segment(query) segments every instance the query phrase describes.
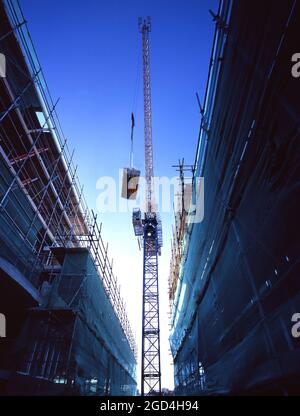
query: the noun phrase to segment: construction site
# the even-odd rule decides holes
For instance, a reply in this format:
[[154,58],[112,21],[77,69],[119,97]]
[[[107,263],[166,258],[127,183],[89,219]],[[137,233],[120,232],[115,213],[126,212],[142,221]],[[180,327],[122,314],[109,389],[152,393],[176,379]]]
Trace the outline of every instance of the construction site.
[[181,205],[175,221],[169,287],[169,296],[172,314],[170,343],[174,360],[176,395],[278,394],[300,394],[299,375],[299,338],[291,336],[292,315],[300,309],[299,282],[299,227],[297,218],[299,211],[299,124],[300,118],[297,80],[289,74],[291,57],[297,47],[300,18],[300,3],[296,1],[270,3],[266,2],[240,2],[222,1],[215,17],[216,27],[205,99],[201,110],[202,118],[195,160],[194,182],[197,177],[205,177],[205,211],[203,220],[199,223],[191,221],[193,212],[188,206],[195,207],[188,183],[184,184],[185,165],[179,166],[184,189],[186,185],[186,203]]
[[[131,113],[131,135],[130,166],[123,170],[122,199],[134,201],[139,193],[141,176],[145,176],[145,200],[142,208],[134,208],[131,217],[133,229],[128,229],[128,237],[138,240],[143,269],[139,270],[142,292],[132,290],[132,298],[124,300],[107,243],[102,237],[102,216],[88,207],[75,162],[58,115],[57,102],[53,100],[23,13],[18,0],[0,0],[0,56],[2,60],[0,83],[0,316],[5,318],[6,331],[0,331],[0,395],[57,396],[154,396],[163,395],[161,341],[161,314],[169,315],[169,343],[174,374],[174,390],[167,393],[181,396],[262,394],[281,395],[300,395],[300,334],[292,335],[293,315],[300,311],[299,256],[299,200],[300,78],[292,76],[293,54],[299,51],[300,1],[292,0],[283,2],[219,0],[217,10],[207,10],[213,30],[205,93],[202,98],[196,94],[200,123],[193,150],[194,159],[186,165],[184,144],[177,151],[179,164],[174,165],[179,185],[174,199],[175,213],[170,251],[162,234],[163,225],[155,195],[152,133],[151,56],[158,52],[150,48],[151,17],[136,18],[142,62],[144,138],[143,172],[134,166],[132,154],[136,117]],[[137,340],[124,303],[141,303],[141,339]],[[169,275],[158,274],[163,250],[170,252],[168,259]],[[163,280],[168,286],[168,294],[159,292]],[[161,306],[164,295],[168,303],[166,310]]]
[[57,114],[26,26],[24,16],[16,1],[1,2],[0,14],[1,26],[0,31],[1,51],[6,57],[6,71],[8,76],[1,79],[1,169],[1,217],[0,222],[1,246],[0,305],[8,323],[6,338],[1,338],[0,351],[0,391],[9,394],[35,394],[134,395],[136,390],[136,354],[135,343],[118,286],[96,216],[86,205],[74,164],[61,128]]

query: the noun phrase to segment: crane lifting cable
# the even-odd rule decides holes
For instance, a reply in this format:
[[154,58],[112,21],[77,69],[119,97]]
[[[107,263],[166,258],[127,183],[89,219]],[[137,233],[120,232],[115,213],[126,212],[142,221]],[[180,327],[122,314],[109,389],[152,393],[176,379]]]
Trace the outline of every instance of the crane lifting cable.
[[133,135],[135,123],[133,111],[131,114],[131,141],[130,158],[130,167],[132,170],[133,166]]
[[133,136],[135,123],[134,116],[133,111],[131,114],[131,133],[130,156],[130,164],[129,168],[123,168],[122,192],[121,194],[123,198],[132,200],[136,199],[137,194],[140,175],[141,172],[133,167]]

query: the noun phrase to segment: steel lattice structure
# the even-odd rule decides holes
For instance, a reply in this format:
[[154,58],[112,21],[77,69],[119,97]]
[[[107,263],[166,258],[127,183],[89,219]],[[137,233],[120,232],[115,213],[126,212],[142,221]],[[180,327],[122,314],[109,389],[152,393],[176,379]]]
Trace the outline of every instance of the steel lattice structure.
[[150,395],[155,392],[161,393],[160,349],[159,304],[158,277],[158,254],[159,244],[157,231],[158,227],[157,219],[155,213],[149,213],[145,215],[144,232],[144,259],[143,282],[143,316],[142,339],[142,395],[146,394]]
[[149,16],[146,20],[139,19],[139,29],[142,35],[143,59],[143,84],[144,106],[144,131],[145,153],[145,166],[146,188],[146,197],[147,211],[150,212],[153,210],[153,175],[154,177],[153,161],[152,128],[152,117],[151,94],[150,69],[150,59],[149,36],[151,29],[151,24]]
[[153,161],[152,128],[151,93],[150,82],[149,35],[151,29],[150,17],[146,19],[139,19],[139,30],[142,35],[143,57],[144,109],[144,124],[145,158],[146,194],[146,211],[143,218],[139,209],[134,210],[133,215],[133,224],[136,235],[143,239],[143,305],[142,328],[142,359],[141,392],[142,396],[146,395],[161,394],[160,343],[159,308],[158,271],[158,257],[162,244],[161,220],[155,210],[153,182]]

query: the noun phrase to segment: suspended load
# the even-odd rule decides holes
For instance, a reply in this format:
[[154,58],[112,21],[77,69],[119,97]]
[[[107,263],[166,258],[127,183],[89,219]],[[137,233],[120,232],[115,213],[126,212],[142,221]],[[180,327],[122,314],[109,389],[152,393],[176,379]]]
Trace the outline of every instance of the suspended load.
[[133,200],[137,198],[136,197],[138,189],[139,179],[140,175],[140,171],[136,169],[132,168],[124,168],[123,170],[122,191],[121,196],[124,198]]
[[130,199],[132,200],[136,199],[138,189],[140,174],[140,170],[133,168],[133,133],[135,124],[134,119],[134,115],[132,112],[131,117],[131,139],[130,162],[130,168],[124,168],[123,170],[122,189],[121,196],[126,199]]

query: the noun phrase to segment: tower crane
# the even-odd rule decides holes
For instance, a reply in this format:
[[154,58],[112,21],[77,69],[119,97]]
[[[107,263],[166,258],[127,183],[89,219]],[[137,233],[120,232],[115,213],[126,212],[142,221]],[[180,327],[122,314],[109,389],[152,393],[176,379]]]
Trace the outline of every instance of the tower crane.
[[151,25],[150,16],[144,19],[139,18],[139,31],[142,36],[143,64],[143,85],[144,107],[144,132],[145,166],[146,191],[145,200],[145,212],[142,213],[138,207],[133,210],[132,220],[135,234],[141,240],[143,248],[143,286],[142,321],[142,346],[141,369],[141,392],[142,396],[146,395],[161,394],[160,333],[159,308],[158,267],[158,257],[161,253],[162,241],[162,226],[160,217],[156,209],[154,198],[154,177],[153,160],[152,127],[151,91],[150,74],[150,61],[149,34],[151,30]]

